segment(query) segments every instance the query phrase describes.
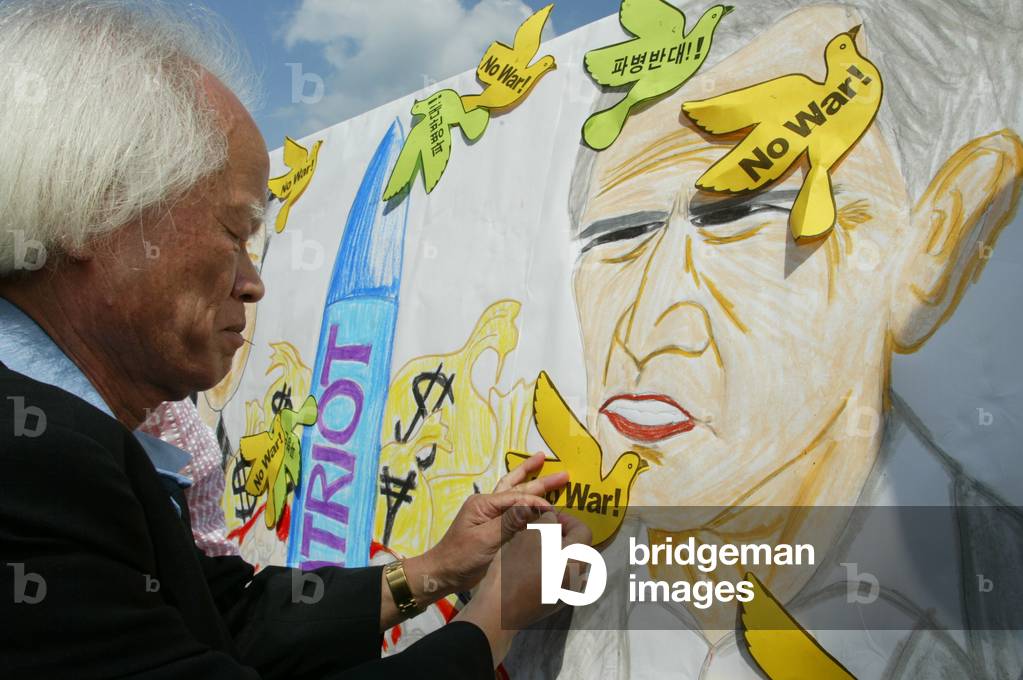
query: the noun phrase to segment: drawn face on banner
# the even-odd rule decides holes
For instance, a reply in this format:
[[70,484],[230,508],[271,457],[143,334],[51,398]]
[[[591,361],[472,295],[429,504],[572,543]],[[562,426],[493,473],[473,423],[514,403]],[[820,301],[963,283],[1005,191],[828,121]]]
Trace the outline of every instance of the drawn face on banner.
[[[983,264],[976,255],[985,242],[991,244],[1013,208],[1019,173],[1019,142],[1014,135],[977,139],[948,160],[922,197],[910,197],[894,154],[875,123],[832,172],[838,215],[836,228],[824,239],[797,246],[787,228],[788,213],[802,181],[802,169],[739,199],[698,192],[695,179],[736,144],[702,136],[680,112],[681,102],[709,97],[793,72],[823,80],[823,49],[830,39],[858,23],[844,9],[810,8],[790,15],[739,51],[689,82],[675,95],[631,117],[617,143],[593,161],[575,229],[581,251],[573,281],[587,371],[588,424],[611,461],[624,450],[638,451],[653,466],[634,486],[633,506],[854,504],[878,449],[891,352],[916,350],[954,309],[964,287]],[[1005,168],[985,158],[990,147],[993,156],[1016,159]],[[862,51],[868,43],[867,26],[857,39]]]

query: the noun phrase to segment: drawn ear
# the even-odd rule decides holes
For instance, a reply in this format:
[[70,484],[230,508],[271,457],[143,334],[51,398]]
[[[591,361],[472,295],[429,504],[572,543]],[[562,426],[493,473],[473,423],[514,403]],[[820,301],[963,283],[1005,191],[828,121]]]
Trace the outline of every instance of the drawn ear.
[[905,260],[895,282],[891,332],[895,351],[904,353],[916,351],[953,312],[969,284],[977,280],[992,252],[999,233],[1013,217],[1023,184],[1023,144],[1018,136],[1010,130],[1003,130],[971,141],[954,153],[942,166],[913,210]]

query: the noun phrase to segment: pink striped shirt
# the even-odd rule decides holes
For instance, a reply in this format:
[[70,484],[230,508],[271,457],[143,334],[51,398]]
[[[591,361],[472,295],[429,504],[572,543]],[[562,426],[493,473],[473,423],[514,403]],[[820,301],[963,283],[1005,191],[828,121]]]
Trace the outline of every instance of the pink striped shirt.
[[185,491],[195,543],[206,554],[211,556],[238,555],[238,546],[227,539],[226,525],[220,500],[225,485],[221,451],[214,434],[201,419],[195,406],[189,399],[176,402],[165,402],[151,412],[149,416],[139,429],[183,450],[192,456],[191,461],[179,472],[192,478],[193,485]]

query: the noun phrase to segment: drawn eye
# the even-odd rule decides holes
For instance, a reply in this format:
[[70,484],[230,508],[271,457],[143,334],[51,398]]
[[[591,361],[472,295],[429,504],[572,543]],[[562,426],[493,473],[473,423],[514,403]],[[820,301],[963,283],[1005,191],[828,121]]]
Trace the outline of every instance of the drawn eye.
[[594,238],[585,244],[581,250],[581,254],[597,246],[620,241],[625,241],[637,238],[657,229],[661,228],[665,224],[662,222],[651,222],[649,223],[626,227],[602,234]]
[[722,245],[744,240],[754,236],[777,219],[766,215],[758,218],[748,219],[755,215],[771,211],[786,215],[791,211],[788,207],[764,203],[734,203],[730,205],[722,205],[716,208],[708,206],[695,210],[695,215],[690,216],[690,222],[696,227],[703,241],[711,245]]
[[769,204],[739,204],[726,206],[699,214],[691,218],[692,225],[703,227],[709,227],[736,222],[755,213],[770,211],[786,213],[790,212],[787,208]]
[[629,463],[627,467],[629,468],[627,469],[631,469],[633,468],[633,464]]

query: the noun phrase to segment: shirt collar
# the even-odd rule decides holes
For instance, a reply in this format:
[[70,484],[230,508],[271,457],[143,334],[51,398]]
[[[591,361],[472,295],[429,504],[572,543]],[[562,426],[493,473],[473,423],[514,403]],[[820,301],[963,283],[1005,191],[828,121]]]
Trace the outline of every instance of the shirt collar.
[[[73,361],[59,348],[41,327],[19,308],[0,296],[0,359],[8,368],[40,382],[58,387],[84,400],[109,416],[114,417],[112,411],[89,380]],[[135,436],[160,474],[173,478],[183,486],[190,486],[192,481],[178,472],[192,459],[190,455],[179,448],[143,432],[134,431]]]

